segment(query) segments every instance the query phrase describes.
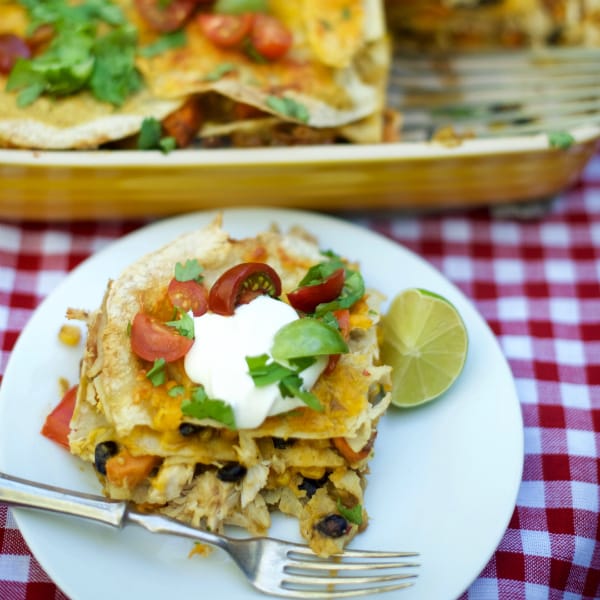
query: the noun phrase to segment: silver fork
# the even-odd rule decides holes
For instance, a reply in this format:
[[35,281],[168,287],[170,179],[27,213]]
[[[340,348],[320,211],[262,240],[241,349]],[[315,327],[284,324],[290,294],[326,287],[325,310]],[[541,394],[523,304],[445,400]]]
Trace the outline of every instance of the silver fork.
[[399,590],[413,585],[416,574],[404,572],[408,568],[419,567],[416,563],[398,560],[418,556],[415,552],[396,552],[349,550],[327,559],[318,557],[306,546],[272,538],[235,538],[197,529],[161,515],[141,513],[130,507],[128,503],[38,483],[0,473],[0,501],[12,506],[34,508],[82,517],[120,528],[129,523],[137,524],[154,533],[165,533],[185,537],[219,547],[230,556],[253,586],[266,594],[291,598],[341,598]]
[[447,54],[410,53],[399,48],[395,50],[388,90],[388,104],[402,115],[402,141],[423,141],[432,139],[443,128],[452,127],[457,134],[478,137],[498,137],[566,131],[600,124],[600,48],[548,47],[528,50],[510,50]]

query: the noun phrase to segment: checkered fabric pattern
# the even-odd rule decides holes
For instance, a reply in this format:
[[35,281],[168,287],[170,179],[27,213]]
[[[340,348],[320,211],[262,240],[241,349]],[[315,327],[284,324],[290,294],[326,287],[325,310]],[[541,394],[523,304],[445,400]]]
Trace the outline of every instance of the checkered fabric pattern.
[[[523,479],[510,525],[492,558],[460,600],[591,600],[600,598],[600,236],[600,154],[592,160],[579,182],[534,216],[511,215],[509,211],[474,210],[431,215],[411,215],[404,213],[348,213],[340,216],[377,231],[420,254],[454,282],[471,299],[496,334],[516,380],[525,426],[525,459]],[[145,224],[141,221],[92,223],[0,223],[0,378],[17,336],[37,305],[75,265],[113,240]],[[0,506],[0,600],[66,600],[64,594],[51,582],[24,543],[6,507]]]

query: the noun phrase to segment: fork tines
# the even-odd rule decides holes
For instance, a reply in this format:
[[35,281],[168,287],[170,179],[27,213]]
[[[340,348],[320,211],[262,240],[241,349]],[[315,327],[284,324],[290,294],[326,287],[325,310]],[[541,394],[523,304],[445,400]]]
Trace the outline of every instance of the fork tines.
[[388,94],[388,104],[403,115],[403,139],[429,139],[441,128],[452,126],[457,133],[479,137],[506,136],[568,130],[600,123],[600,49],[566,48],[544,48],[537,50],[470,53],[458,55],[408,54],[396,49],[391,73]]
[[335,556],[325,560],[316,556],[309,551],[293,550],[288,553],[288,562],[281,584],[286,591],[286,595],[290,594],[299,598],[340,598],[361,596],[403,589],[413,585],[416,574],[405,569],[420,567],[420,564],[403,559],[416,558],[419,553],[374,551],[346,550],[343,555]]

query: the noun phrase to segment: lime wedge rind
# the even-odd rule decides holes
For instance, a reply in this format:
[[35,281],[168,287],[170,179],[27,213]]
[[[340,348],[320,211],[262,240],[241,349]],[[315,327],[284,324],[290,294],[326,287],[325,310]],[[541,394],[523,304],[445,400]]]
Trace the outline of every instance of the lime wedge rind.
[[463,320],[454,306],[446,299],[436,293],[415,288],[411,288],[400,293],[393,300],[387,313],[382,320],[382,334],[381,355],[384,362],[392,366],[392,404],[404,408],[421,405],[442,395],[452,386],[464,368],[468,347],[468,336]]

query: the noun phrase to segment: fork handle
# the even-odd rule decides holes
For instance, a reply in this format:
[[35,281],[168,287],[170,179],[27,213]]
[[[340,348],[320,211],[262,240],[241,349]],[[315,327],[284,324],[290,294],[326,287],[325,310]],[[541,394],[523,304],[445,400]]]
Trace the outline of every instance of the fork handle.
[[0,501],[12,506],[34,508],[81,517],[118,527],[123,525],[128,506],[126,502],[106,499],[100,496],[92,495],[34,482],[5,474],[0,472]]

